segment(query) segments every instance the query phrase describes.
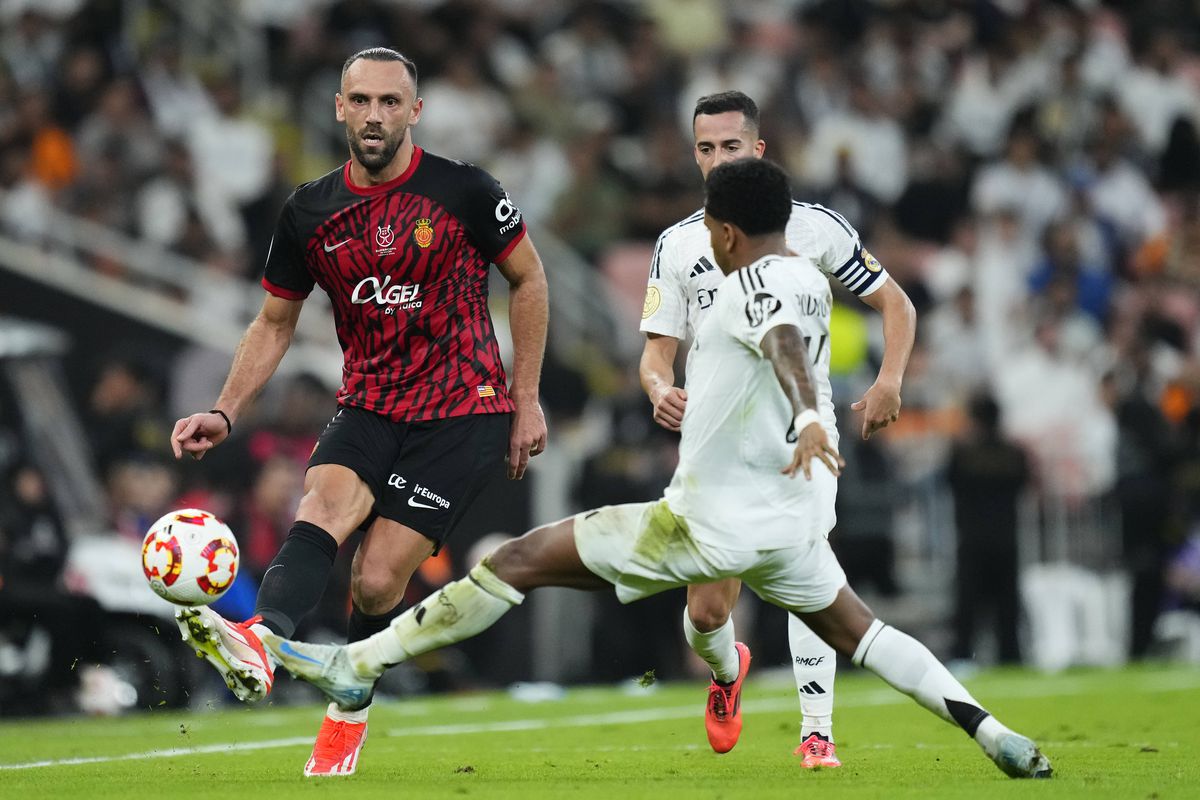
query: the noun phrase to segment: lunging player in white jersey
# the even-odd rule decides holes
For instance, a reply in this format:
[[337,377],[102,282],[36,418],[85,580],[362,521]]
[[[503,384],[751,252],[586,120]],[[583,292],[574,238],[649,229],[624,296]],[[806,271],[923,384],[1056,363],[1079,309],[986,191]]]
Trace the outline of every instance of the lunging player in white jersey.
[[501,546],[477,564],[466,578],[451,583],[393,621],[388,629],[348,645],[312,645],[268,635],[263,640],[293,675],[313,683],[344,709],[367,703],[375,681],[391,665],[480,633],[524,599],[525,593],[543,585],[593,589],[612,584],[623,603],[681,586],[738,578],[764,599],[799,615],[828,644],[973,737],[1001,770],[1013,777],[1050,777],[1052,767],[1031,740],[1010,730],[990,715],[922,644],[878,620],[852,590],[825,537],[833,521],[834,481],[843,463],[832,442],[833,417],[828,384],[830,287],[809,258],[789,256],[784,234],[791,206],[788,178],[778,166],[763,160],[745,159],[715,168],[708,177],[705,221],[718,267],[725,276],[691,354],[690,400],[683,415],[680,462],[663,499],[654,502],[602,507],[534,530]]
[[[669,430],[679,431],[693,378],[688,369],[685,387],[675,386],[674,362],[680,341],[694,340],[725,276],[716,267],[701,210],[665,230],[658,239],[652,261],[640,328],[647,338],[640,364],[641,383],[653,405],[654,420]],[[856,230],[839,214],[822,206],[793,201],[785,235],[790,252],[806,257],[881,314],[886,338],[882,363],[875,383],[852,408],[863,413],[862,436],[866,438],[898,418],[902,377],[914,341],[915,313],[907,295],[863,246]],[[735,746],[741,724],[729,714],[736,704],[741,662],[749,660],[749,649],[735,640],[731,613],[741,589],[737,579],[689,587],[683,623],[686,640],[714,672],[706,707],[706,730],[713,749],[723,753]],[[840,766],[832,733],[836,655],[798,617],[789,615],[788,635],[802,715],[801,744],[795,750],[805,768]],[[699,98],[693,114],[694,155],[703,177],[720,164],[747,157],[762,158],[766,144],[759,137],[759,111],[754,101],[742,92],[730,91]],[[831,425],[830,434],[836,447],[838,433]]]

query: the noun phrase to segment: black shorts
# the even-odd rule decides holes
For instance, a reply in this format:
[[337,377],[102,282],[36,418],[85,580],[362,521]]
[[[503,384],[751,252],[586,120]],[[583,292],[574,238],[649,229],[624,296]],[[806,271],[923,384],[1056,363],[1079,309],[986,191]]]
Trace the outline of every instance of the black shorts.
[[396,423],[374,412],[343,406],[323,431],[307,465],[336,464],[350,468],[368,485],[375,499],[372,517],[381,516],[411,528],[435,542],[435,552],[441,548],[466,510],[490,480],[504,472],[509,438],[510,414],[469,415],[438,420]]

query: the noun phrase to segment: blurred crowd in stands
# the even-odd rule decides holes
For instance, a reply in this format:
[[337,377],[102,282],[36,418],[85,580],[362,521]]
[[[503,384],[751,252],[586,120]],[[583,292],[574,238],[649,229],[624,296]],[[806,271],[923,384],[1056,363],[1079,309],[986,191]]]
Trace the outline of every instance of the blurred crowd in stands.
[[[248,0],[221,3],[262,45],[256,73],[189,44],[184,1],[19,0],[0,6],[0,233],[33,244],[45,238],[48,207],[102,223],[242,278],[256,281],[278,209],[292,187],[344,162],[347,145],[331,104],[345,56],[366,46],[392,45],[417,61],[425,107],[414,140],[432,151],[482,164],[503,183],[530,223],[570,244],[604,280],[617,321],[635,332],[652,244],[661,230],[699,207],[703,197],[690,139],[691,107],[702,94],[737,87],[759,101],[768,154],[793,174],[797,198],[827,205],[847,217],[918,307],[918,340],[907,374],[901,420],[880,436],[863,443],[847,410],[842,443],[849,466],[840,486],[837,543],[852,578],[883,599],[918,591],[897,564],[948,559],[959,579],[942,587],[957,623],[941,644],[951,657],[976,657],[982,632],[996,632],[991,659],[1017,661],[1017,561],[1071,560],[1129,577],[1129,655],[1149,654],[1160,611],[1200,607],[1200,18],[1194,2],[1069,0],[772,0],[739,4],[708,0],[553,2],[546,0]],[[183,505],[206,506],[231,521],[251,574],[264,568],[290,525],[309,451],[331,410],[328,376],[281,379],[255,421],[201,468],[167,460],[172,419],[212,398],[176,395],[170,365],[129,351],[96,365],[78,399],[118,532],[136,539],[162,511]],[[597,340],[582,353],[551,352],[544,386],[553,447],[571,447],[571,429],[589,414],[607,419],[602,443],[587,449],[574,507],[657,497],[673,470],[674,438],[654,426],[636,379],[637,336],[624,345]],[[847,296],[834,313],[835,398],[844,408],[872,381],[882,336],[875,317]],[[3,455],[0,575],[23,569],[29,461],[14,432]],[[93,269],[119,275],[123,264],[94,258]],[[782,622],[768,633],[782,647]],[[990,605],[995,622],[975,618]]]

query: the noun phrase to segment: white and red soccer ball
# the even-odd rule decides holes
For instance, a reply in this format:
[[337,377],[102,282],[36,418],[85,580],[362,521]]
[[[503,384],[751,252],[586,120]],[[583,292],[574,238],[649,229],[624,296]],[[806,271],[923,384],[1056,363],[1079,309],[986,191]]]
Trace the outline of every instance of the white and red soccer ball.
[[142,567],[151,589],[165,600],[183,606],[198,606],[210,604],[220,597],[235,581],[239,564],[239,552],[236,540],[230,529],[210,512],[197,509],[180,509],[164,515],[151,526],[144,539],[142,551]]

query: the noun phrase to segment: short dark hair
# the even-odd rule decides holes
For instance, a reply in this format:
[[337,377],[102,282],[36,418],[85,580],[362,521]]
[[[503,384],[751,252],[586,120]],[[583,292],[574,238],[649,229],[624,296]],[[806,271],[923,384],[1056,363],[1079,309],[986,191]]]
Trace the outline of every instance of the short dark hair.
[[744,158],[717,166],[710,172],[706,182],[705,210],[713,219],[735,225],[750,237],[784,232],[791,214],[792,198],[789,178],[785,171],[775,163],[764,159]]
[[757,130],[759,126],[759,111],[755,101],[743,92],[733,90],[702,96],[696,103],[693,115],[693,125],[699,115],[712,115],[734,111],[742,113],[747,123]]
[[416,65],[410,58],[393,49],[379,46],[361,50],[353,54],[344,62],[341,72],[341,77],[343,81],[348,70],[357,60],[365,60],[385,62],[399,62],[403,64],[410,76],[415,90],[418,83],[418,74]]

